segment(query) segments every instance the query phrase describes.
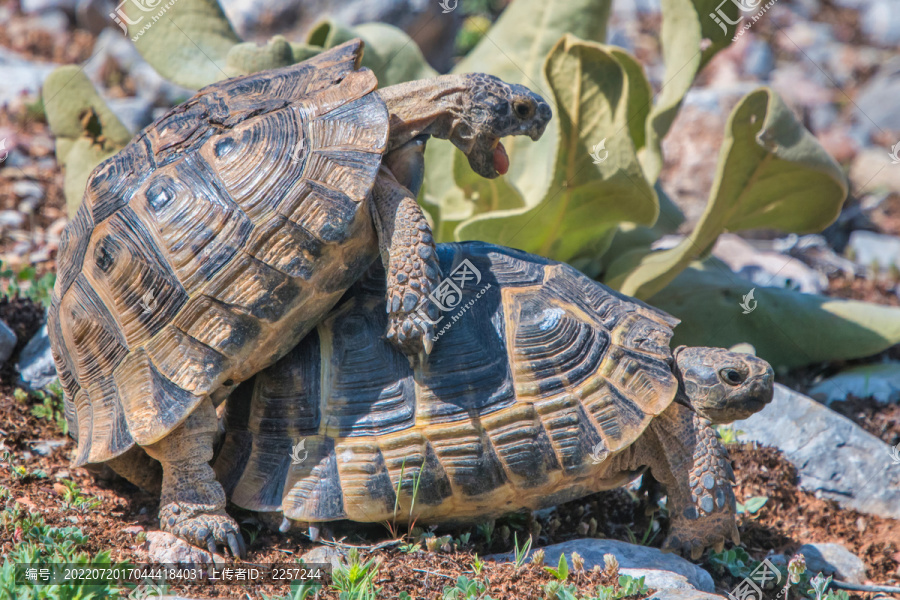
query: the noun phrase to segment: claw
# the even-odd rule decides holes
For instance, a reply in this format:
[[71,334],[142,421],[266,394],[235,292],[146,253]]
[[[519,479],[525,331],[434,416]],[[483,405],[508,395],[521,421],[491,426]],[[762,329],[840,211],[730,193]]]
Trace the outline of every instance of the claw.
[[715,542],[713,545],[713,548],[715,552],[719,553],[723,552],[724,548],[725,541],[723,537],[719,537]]
[[285,517],[283,517],[283,521],[279,527],[279,531],[282,533],[286,533],[289,531],[291,524],[289,520]]
[[690,552],[691,559],[695,561],[699,559],[702,555],[704,550],[703,544],[696,540],[692,542]]
[[235,533],[229,531],[227,534],[228,547],[234,557],[238,557],[243,556],[241,545],[238,541],[238,539],[235,535]]
[[432,350],[433,346],[433,341],[429,331],[422,338],[424,350],[425,354],[430,354]]
[[215,555],[217,551],[215,540],[213,536],[209,535],[206,539],[207,544],[207,548],[210,554]]
[[731,539],[735,546],[740,545],[741,541],[739,531],[736,524],[732,525]]
[[320,536],[320,528],[314,525],[310,525],[308,531],[308,536],[310,540],[314,542],[319,540]]

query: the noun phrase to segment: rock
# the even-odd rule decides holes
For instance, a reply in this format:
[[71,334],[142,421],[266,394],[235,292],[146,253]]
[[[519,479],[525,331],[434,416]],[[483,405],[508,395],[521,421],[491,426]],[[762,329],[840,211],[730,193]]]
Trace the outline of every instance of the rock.
[[652,595],[650,600],[724,600],[725,597],[715,594],[703,592],[696,590],[677,589],[662,589]]
[[719,236],[713,250],[713,255],[723,261],[737,274],[762,287],[795,288],[804,293],[819,293],[827,288],[828,281],[826,276],[812,269],[802,262],[778,253],[761,251],[735,234],[724,234]]
[[122,532],[128,534],[133,535],[137,535],[137,534],[145,531],[144,527],[138,525],[135,525],[123,528]]
[[763,81],[767,80],[775,65],[774,55],[769,44],[757,38],[753,38],[747,43],[743,59],[743,68],[745,73]]
[[863,31],[872,41],[879,45],[896,48],[900,43],[900,13],[897,9],[896,0],[876,0],[869,3],[862,16],[861,23]]
[[27,442],[31,451],[41,456],[49,456],[57,448],[64,446],[66,442],[62,440],[31,440]]
[[74,13],[77,0],[21,0],[20,4],[22,12],[26,14],[42,14],[50,11],[57,10],[65,11],[70,14]]
[[153,101],[145,97],[138,96],[134,97],[108,99],[107,103],[110,108],[126,128],[133,132],[136,132],[141,130],[153,121]]
[[213,562],[217,564],[225,562],[225,557],[220,555],[212,555],[208,552],[192,546],[183,540],[169,533],[161,531],[150,531],[146,535],[149,544],[148,553],[148,562],[164,564],[208,564]]
[[653,569],[629,569],[619,568],[619,575],[628,575],[636,579],[644,576],[644,584],[649,588],[656,590],[667,590],[672,589],[691,590],[696,591],[685,576],[668,571]]
[[12,210],[0,211],[0,228],[16,229],[22,227],[25,221],[24,215],[18,211]]
[[31,17],[27,27],[30,29],[34,29],[42,31],[52,35],[61,36],[66,34],[70,28],[70,21],[67,15],[63,12],[59,10],[51,10]]
[[341,564],[347,561],[348,554],[346,550],[332,546],[322,545],[315,547],[298,557],[308,565],[311,564],[331,564],[333,569],[337,569]]
[[0,47],[0,79],[5,83],[0,88],[0,105],[13,103],[23,96],[35,97],[39,95],[44,80],[57,65],[50,63],[39,63],[31,61],[7,49]]
[[772,242],[772,250],[791,256],[800,260],[810,267],[826,275],[835,275],[844,274],[852,276],[864,273],[855,263],[839,255],[833,250],[824,236],[817,234],[799,236],[795,234],[791,234],[784,238],[777,239]]
[[868,231],[852,231],[845,253],[855,262],[865,269],[877,267],[878,270],[886,270],[892,267],[900,267],[900,238]]
[[805,544],[798,549],[798,553],[803,554],[806,560],[807,570],[811,573],[821,572],[826,575],[834,575],[836,579],[855,584],[862,584],[866,579],[866,567],[863,561],[840,544],[832,543],[815,543],[813,544]]
[[[900,57],[895,56],[882,64],[874,76],[860,88],[856,97],[855,108],[853,112],[855,124],[861,135],[867,137],[885,130],[900,132],[900,111],[895,110],[895,99],[900,96]],[[880,168],[880,164],[872,165],[872,174]]]
[[883,404],[900,401],[900,362],[891,361],[884,363],[863,365],[849,368],[818,383],[809,390],[809,396],[827,404],[837,401],[845,401],[850,394],[859,398],[871,397]]
[[[596,565],[604,567],[603,555],[608,553],[616,556],[621,569],[645,569],[668,572],[684,577],[689,584],[699,590],[711,592],[716,591],[710,574],[696,565],[672,553],[665,553],[655,548],[635,545],[615,540],[606,539],[584,538],[544,547],[545,563],[551,565],[557,564],[561,553],[565,553],[571,566],[571,552],[577,552],[584,559],[585,569],[590,570]],[[505,562],[513,560],[513,554],[486,555],[485,560]],[[669,580],[675,582],[677,578]]]
[[748,419],[736,423],[735,429],[741,432],[740,439],[778,448],[798,470],[801,488],[813,492],[820,497],[834,500],[842,506],[869,514],[896,519],[900,518],[900,470],[892,462],[892,448],[851,421],[805,395],[795,392],[780,384],[776,384],[774,397],[771,403]]
[[21,352],[16,367],[20,375],[20,383],[33,390],[41,389],[52,383],[57,376],[55,364],[51,353],[50,342],[45,324],[26,345]]
[[0,366],[2,366],[11,356],[17,343],[17,338],[15,333],[0,319]]
[[19,180],[14,183],[13,188],[13,193],[18,197],[24,199],[41,199],[44,195],[44,189],[42,185],[36,182],[29,180]]

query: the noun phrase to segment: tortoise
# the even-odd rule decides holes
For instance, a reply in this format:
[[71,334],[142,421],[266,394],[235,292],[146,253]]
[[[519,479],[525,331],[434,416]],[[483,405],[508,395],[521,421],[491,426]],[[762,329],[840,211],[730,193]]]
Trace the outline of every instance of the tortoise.
[[698,558],[705,548],[739,540],[735,522],[734,475],[725,450],[711,425],[746,418],[772,400],[774,371],[763,359],[718,348],[668,346],[678,319],[598,283],[565,264],[485,243],[439,244],[440,267],[455,287],[427,362],[412,365],[381,336],[385,323],[384,277],[376,269],[351,288],[344,300],[300,343],[276,363],[239,385],[222,406],[225,436],[213,468],[234,505],[264,513],[283,513],[285,531],[296,522],[309,525],[314,539],[322,523],[344,519],[361,522],[404,521],[412,504],[419,523],[459,522],[496,516],[523,508],[538,509],[624,485],[649,468],[652,477],[667,488],[671,529],[664,546]]
[[529,90],[483,74],[448,75],[379,89],[373,72],[360,66],[364,43],[355,39],[295,65],[222,81],[207,87],[148,126],[119,153],[97,166],[88,181],[83,202],[62,237],[48,322],[53,354],[65,394],[66,417],[78,447],[72,465],[107,463],[116,472],[154,487],[142,465],[140,447],[163,465],[160,517],[163,529],[212,551],[220,544],[239,554],[242,544],[237,524],[224,512],[225,496],[209,465],[217,422],[214,408],[236,385],[281,357],[302,339],[379,256],[386,262],[387,335],[408,357],[426,358],[435,308],[428,295],[441,278],[429,225],[416,200],[422,180],[424,145],[429,136],[449,140],[464,152],[476,173],[491,179],[506,171],[510,163],[499,138],[513,134],[540,138],[552,113],[546,101]]

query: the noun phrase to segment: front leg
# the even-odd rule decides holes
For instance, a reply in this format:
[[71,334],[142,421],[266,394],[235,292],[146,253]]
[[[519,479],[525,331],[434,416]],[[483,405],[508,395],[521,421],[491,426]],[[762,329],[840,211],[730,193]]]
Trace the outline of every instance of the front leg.
[[441,274],[431,229],[412,192],[399,183],[389,168],[382,166],[373,188],[372,199],[381,255],[387,274],[387,310],[389,314],[387,336],[402,352],[411,358],[423,352],[430,353],[433,341],[434,322],[439,316],[437,307],[428,296],[439,285]]
[[734,475],[727,453],[708,421],[689,408],[674,403],[653,420],[641,440],[637,454],[639,462],[649,466],[653,477],[666,486],[668,499],[667,504],[670,517],[670,532],[663,546],[663,550],[676,550],[697,560],[710,545],[720,552],[726,539],[730,539],[737,545],[740,541],[735,519],[736,505],[733,491]]

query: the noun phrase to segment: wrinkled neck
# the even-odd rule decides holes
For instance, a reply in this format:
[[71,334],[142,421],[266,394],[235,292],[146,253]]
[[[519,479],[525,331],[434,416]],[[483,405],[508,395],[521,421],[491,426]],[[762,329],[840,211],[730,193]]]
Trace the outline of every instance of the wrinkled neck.
[[390,135],[387,151],[400,147],[419,135],[426,134],[442,139],[454,139],[459,147],[459,140],[471,137],[470,128],[462,118],[465,108],[465,99],[470,90],[465,75],[445,75],[435,78],[404,83],[388,87],[377,91],[387,106],[390,116]]

